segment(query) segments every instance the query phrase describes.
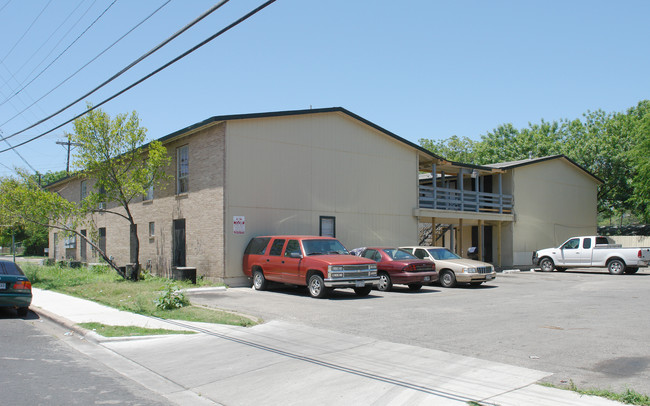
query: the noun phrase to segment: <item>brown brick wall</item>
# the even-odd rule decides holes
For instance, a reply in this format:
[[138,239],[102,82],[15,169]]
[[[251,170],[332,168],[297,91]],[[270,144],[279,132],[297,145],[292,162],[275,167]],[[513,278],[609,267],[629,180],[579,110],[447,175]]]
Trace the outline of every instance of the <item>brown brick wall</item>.
[[[133,215],[137,222],[140,245],[140,262],[144,268],[149,267],[156,274],[169,276],[172,263],[172,228],[174,219],[186,219],[186,266],[197,267],[197,275],[218,281],[224,280],[223,206],[224,164],[225,142],[225,123],[219,123],[165,144],[172,159],[166,173],[172,178],[163,189],[157,187],[154,191],[154,199],[150,201],[135,200],[130,206]],[[94,215],[97,228],[105,227],[107,232],[107,254],[113,256],[118,265],[123,265],[129,262],[129,224],[127,220],[113,214],[105,213]],[[176,148],[184,145],[189,145],[189,192],[182,195],[176,195]],[[80,194],[80,179],[74,179],[59,188],[60,192],[66,199],[78,201]],[[64,239],[59,231],[58,246],[58,259],[62,259]],[[57,231],[53,229],[50,233],[50,257],[54,256],[52,234]],[[149,237],[149,222],[155,223],[155,236]],[[88,261],[94,262],[90,247],[87,247]],[[80,242],[77,240],[76,259],[80,257]],[[115,207],[109,203],[109,208]]]

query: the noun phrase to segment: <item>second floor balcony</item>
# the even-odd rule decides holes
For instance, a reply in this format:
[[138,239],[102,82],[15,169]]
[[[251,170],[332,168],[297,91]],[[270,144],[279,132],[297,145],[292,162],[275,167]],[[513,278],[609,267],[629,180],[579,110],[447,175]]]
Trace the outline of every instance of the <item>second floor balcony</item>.
[[436,210],[501,214],[513,214],[514,200],[512,195],[503,193],[502,171],[486,167],[468,167],[453,163],[449,163],[445,166],[433,164],[431,173],[421,174],[419,178],[419,208]]
[[513,211],[513,199],[512,195],[472,191],[430,186],[420,185],[419,190],[419,207],[425,209],[472,212],[484,212],[504,214],[511,214]]

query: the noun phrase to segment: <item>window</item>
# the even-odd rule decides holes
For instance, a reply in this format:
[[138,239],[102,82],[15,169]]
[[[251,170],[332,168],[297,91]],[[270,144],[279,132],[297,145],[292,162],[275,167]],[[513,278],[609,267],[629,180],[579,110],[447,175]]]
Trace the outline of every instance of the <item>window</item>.
[[575,238],[568,241],[563,245],[562,249],[578,249],[580,245],[580,240],[579,238]]
[[365,251],[362,256],[364,257],[375,261],[378,262],[381,260],[381,256],[379,252],[375,250],[371,249],[369,249]]
[[155,236],[155,222],[149,222],[149,237],[152,238]]
[[75,249],[76,247],[76,235],[70,235],[72,236],[67,236],[64,241],[64,247],[67,249]]
[[107,228],[103,227],[98,229],[99,235],[99,239],[98,243],[99,249],[105,253],[106,255],[106,229]]
[[181,147],[177,148],[177,166],[176,170],[177,186],[177,194],[187,193],[189,190],[189,147],[186,145]]
[[105,196],[106,194],[105,187],[100,185],[98,193],[102,197],[102,201],[99,202],[98,208],[101,210],[105,210],[106,208]]
[[320,216],[320,226],[319,235],[321,236],[336,237],[335,232],[335,217],[329,216]]
[[428,259],[428,253],[423,249],[416,249],[414,254],[417,258],[422,259]]
[[588,249],[591,248],[591,238],[584,238],[583,243],[583,247],[584,249]]
[[88,195],[87,184],[87,180],[82,180],[81,183],[80,200],[84,200]]
[[273,256],[277,256],[281,255],[282,249],[284,245],[285,240],[283,239],[277,239],[273,241],[270,251],[269,255]]
[[143,201],[149,201],[153,200],[154,196],[154,187],[153,182],[147,189],[145,194],[143,196]]
[[298,240],[289,240],[287,244],[287,247],[285,251],[285,257],[289,257],[293,254],[296,254],[301,255],[301,251],[300,246]]
[[263,255],[270,240],[268,236],[263,238],[253,238],[249,243],[245,251],[245,255]]

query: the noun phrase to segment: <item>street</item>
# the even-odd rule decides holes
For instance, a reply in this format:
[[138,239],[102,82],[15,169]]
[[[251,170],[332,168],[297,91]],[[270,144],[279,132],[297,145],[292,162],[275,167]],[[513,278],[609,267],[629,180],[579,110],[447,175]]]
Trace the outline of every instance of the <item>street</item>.
[[650,271],[643,267],[636,275],[613,276],[600,269],[578,270],[564,272],[499,274],[495,281],[481,286],[446,289],[436,286],[425,287],[419,292],[411,292],[404,286],[387,293],[374,291],[366,298],[357,298],[351,290],[336,290],[330,299],[320,300],[311,299],[303,288],[276,286],[269,291],[261,292],[246,288],[236,288],[221,292],[191,294],[191,302],[246,313],[260,317],[266,321],[281,320],[344,333],[433,349],[529,368],[553,372],[545,381],[560,385],[572,382],[581,388],[599,388],[620,391],[630,388],[646,394],[650,393],[650,346],[645,342],[650,333],[646,312],[650,305]]
[[146,389],[134,381],[119,374],[112,369],[68,346],[55,336],[61,336],[61,327],[39,317],[31,311],[26,318],[17,318],[12,310],[2,309],[0,313],[0,338],[2,353],[0,357],[0,385],[3,389],[0,403],[13,406],[60,405],[116,404],[125,405],[171,405],[164,397]]

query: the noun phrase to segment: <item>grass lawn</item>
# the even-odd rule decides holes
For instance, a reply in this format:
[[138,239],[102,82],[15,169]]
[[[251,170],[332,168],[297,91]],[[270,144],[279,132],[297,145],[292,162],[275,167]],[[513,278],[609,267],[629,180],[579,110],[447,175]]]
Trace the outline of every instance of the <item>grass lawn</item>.
[[51,290],[90,300],[122,310],[144,315],[153,316],[161,318],[242,326],[251,326],[258,323],[246,317],[223,311],[194,306],[186,306],[170,310],[163,310],[156,307],[155,302],[168,287],[171,282],[180,289],[210,285],[202,281],[197,281],[197,286],[188,282],[174,281],[164,278],[147,276],[144,280],[134,282],[125,280],[113,270],[107,266],[99,266],[75,268],[56,266],[44,266],[26,263],[20,263],[21,267],[36,288]]
[[179,330],[157,329],[145,328],[134,326],[120,326],[106,325],[99,323],[80,323],[79,325],[85,329],[92,330],[105,337],[128,337],[137,336],[156,335],[179,334],[196,334],[192,331]]

